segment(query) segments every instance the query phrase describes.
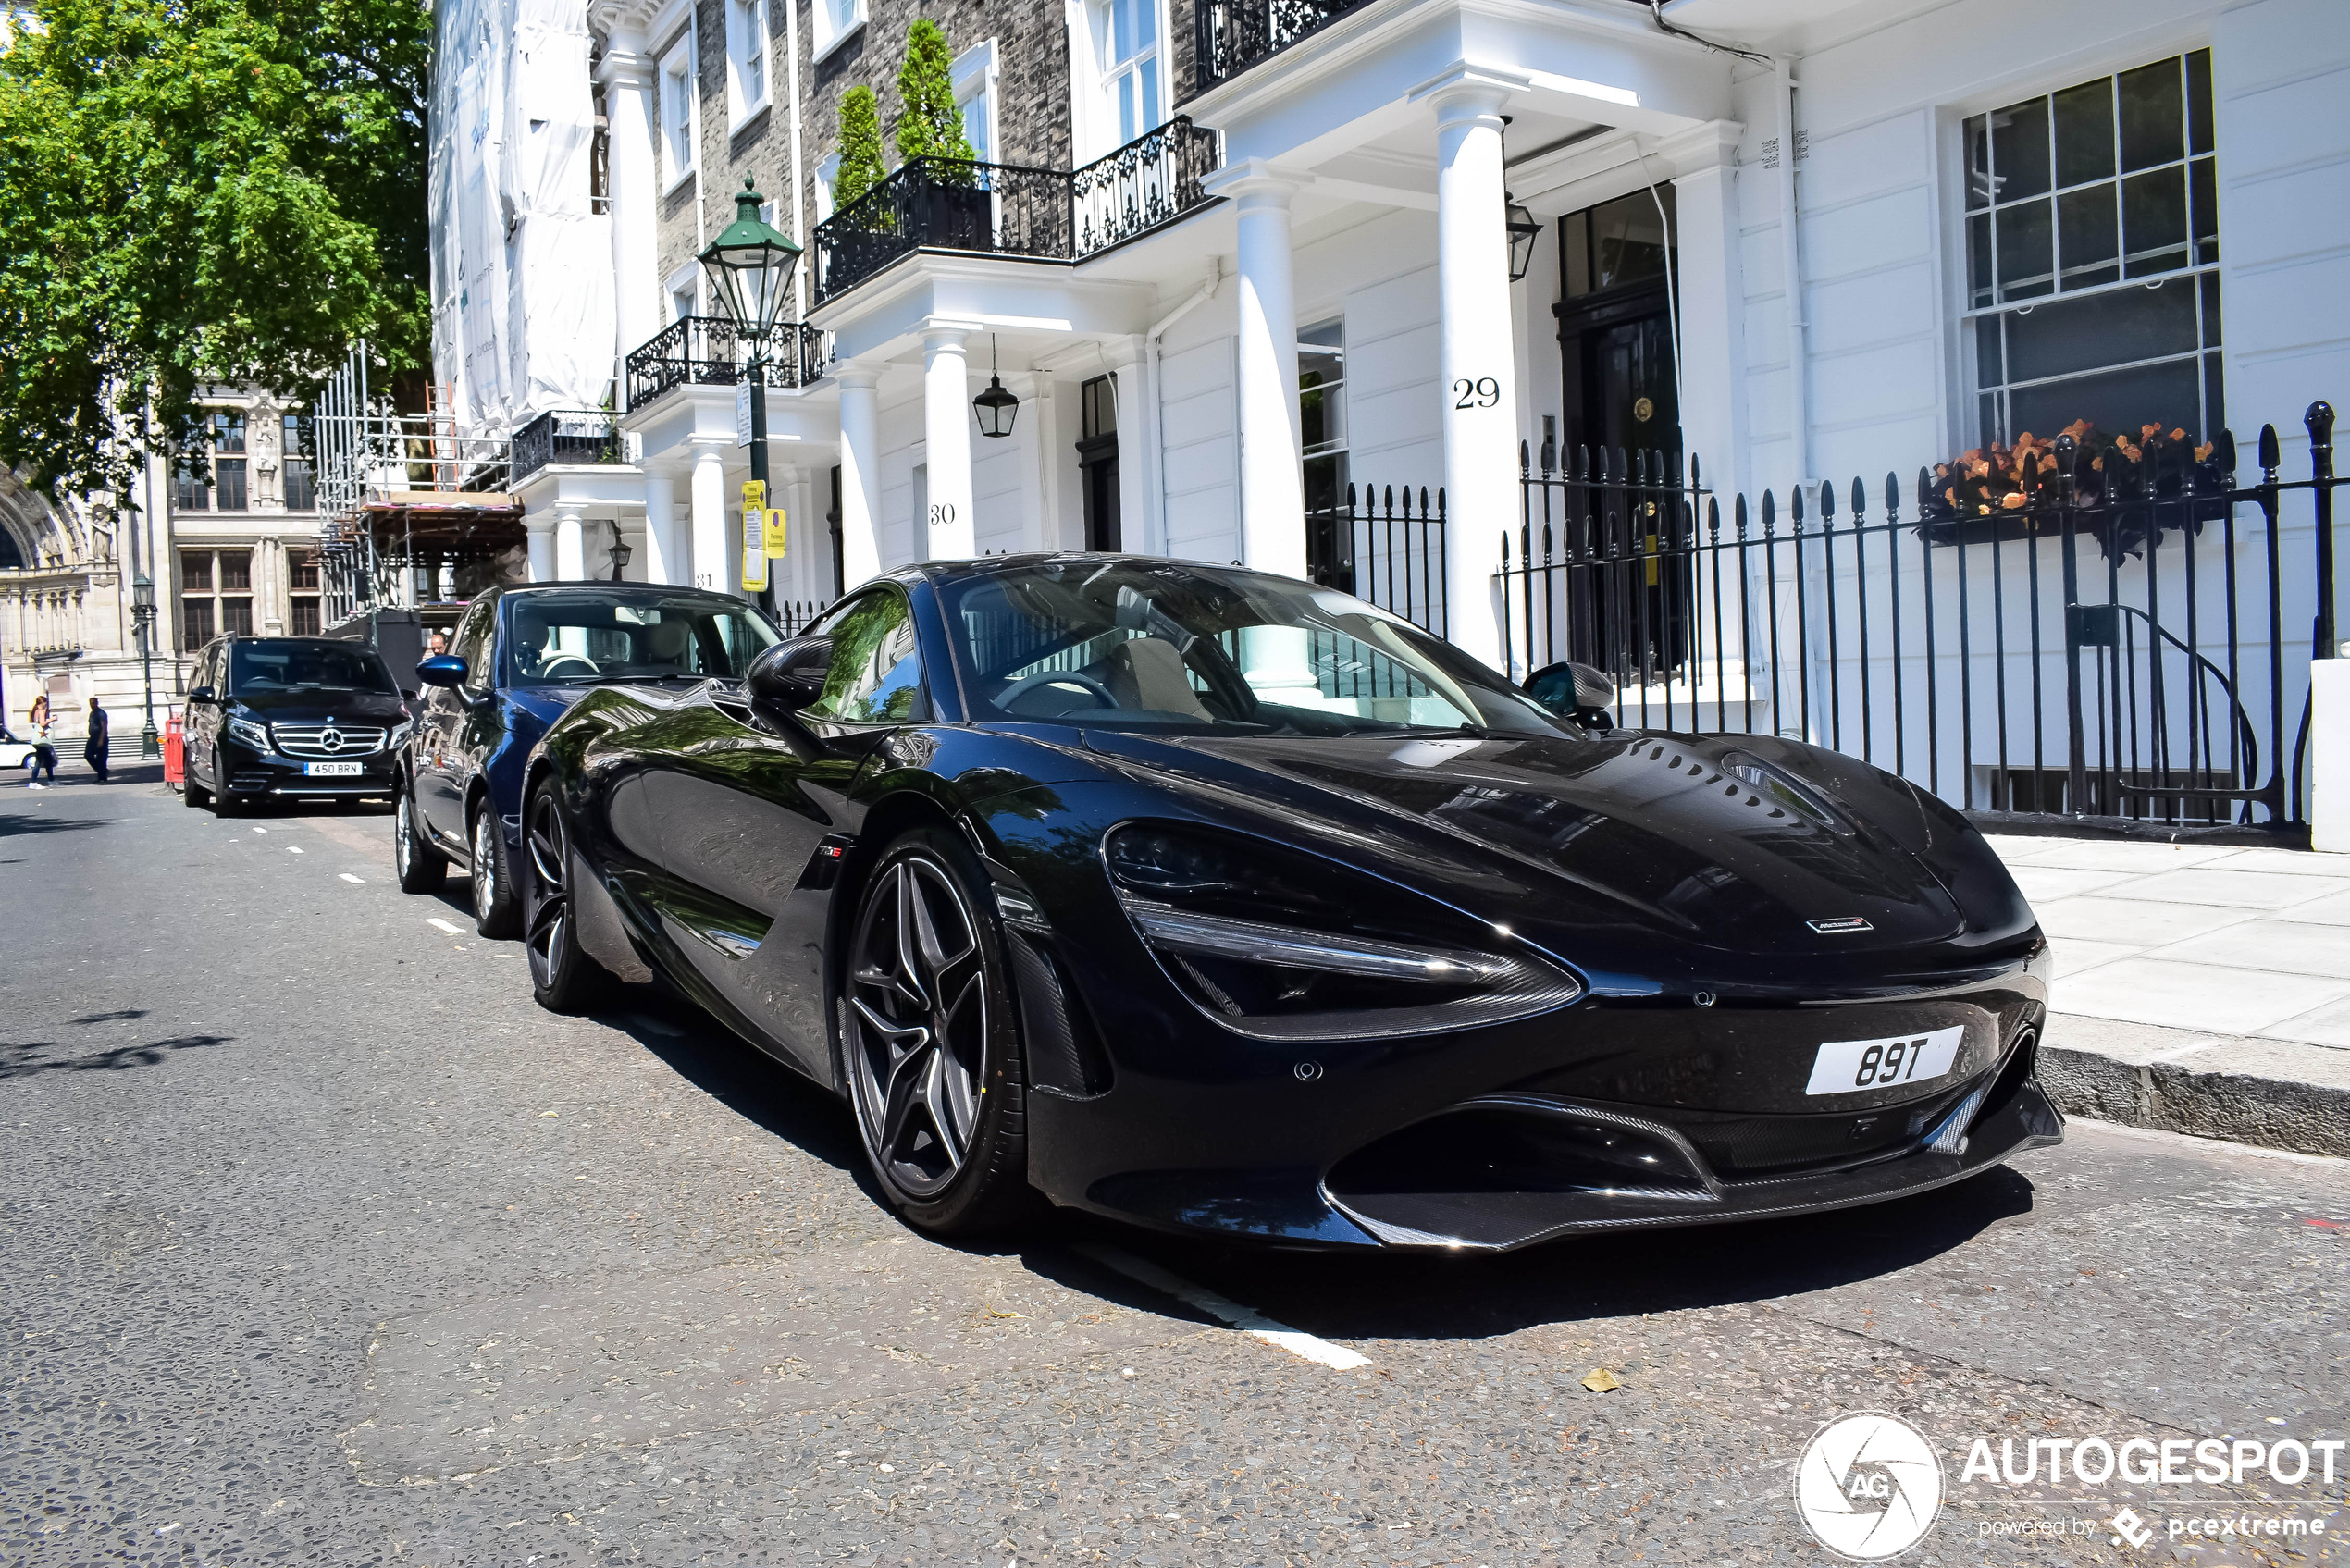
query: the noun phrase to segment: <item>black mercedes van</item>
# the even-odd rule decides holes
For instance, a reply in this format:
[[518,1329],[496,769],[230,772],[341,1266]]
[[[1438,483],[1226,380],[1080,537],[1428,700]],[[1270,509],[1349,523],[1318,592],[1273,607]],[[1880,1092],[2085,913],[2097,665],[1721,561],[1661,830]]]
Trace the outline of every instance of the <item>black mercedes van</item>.
[[183,723],[186,750],[185,804],[193,807],[210,803],[218,815],[231,814],[240,804],[272,798],[392,798],[399,789],[395,756],[407,738],[413,718],[401,689],[377,652],[363,645],[324,638],[229,636],[214,639],[197,656]]

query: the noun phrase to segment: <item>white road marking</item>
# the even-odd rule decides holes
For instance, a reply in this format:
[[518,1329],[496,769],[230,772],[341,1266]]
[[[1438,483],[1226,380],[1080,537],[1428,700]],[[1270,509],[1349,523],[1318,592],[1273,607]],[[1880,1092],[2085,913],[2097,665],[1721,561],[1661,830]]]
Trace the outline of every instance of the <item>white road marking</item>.
[[427,923],[451,935],[462,935],[462,929],[456,925],[436,917],[427,917]]
[[340,873],[341,880],[355,885],[365,885],[365,880],[346,872]]
[[251,830],[255,833],[266,833],[267,830],[259,826],[255,826]]
[[1085,1243],[1076,1250],[1116,1271],[1205,1312],[1237,1329],[1303,1358],[1341,1371],[1371,1364],[1368,1358],[1354,1351],[1288,1327],[1144,1260],[1114,1248]]
[[290,852],[298,854],[305,852],[301,846],[289,846]]

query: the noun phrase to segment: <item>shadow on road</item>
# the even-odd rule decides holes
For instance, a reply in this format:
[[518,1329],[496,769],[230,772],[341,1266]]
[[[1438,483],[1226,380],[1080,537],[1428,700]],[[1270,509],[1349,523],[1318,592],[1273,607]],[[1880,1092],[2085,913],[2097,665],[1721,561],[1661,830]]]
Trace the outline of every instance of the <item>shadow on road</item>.
[[0,1080],[29,1077],[50,1072],[122,1071],[135,1067],[158,1065],[175,1053],[229,1043],[235,1037],[205,1034],[179,1036],[141,1044],[121,1046],[77,1056],[50,1058],[46,1054],[59,1049],[56,1042],[0,1043]]
[[83,831],[112,825],[109,819],[55,816],[42,816],[10,813],[0,815],[0,838]]

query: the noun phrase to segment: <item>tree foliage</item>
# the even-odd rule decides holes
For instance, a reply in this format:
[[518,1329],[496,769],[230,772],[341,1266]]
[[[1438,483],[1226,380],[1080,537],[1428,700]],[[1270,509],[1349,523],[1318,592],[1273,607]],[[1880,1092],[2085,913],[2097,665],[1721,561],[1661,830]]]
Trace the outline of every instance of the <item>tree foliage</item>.
[[903,162],[923,157],[943,162],[946,167],[933,168],[933,178],[941,183],[968,184],[974,182],[976,172],[968,167],[976,156],[965,135],[960,108],[954,99],[952,81],[952,53],[946,34],[935,20],[924,17],[912,21],[908,33],[908,54],[897,79],[903,107],[896,130],[897,147]]
[[126,488],[142,450],[173,451],[206,383],[249,382],[302,399],[340,363],[351,338],[365,334],[394,372],[428,359],[424,106],[431,32],[426,0],[41,0],[0,59],[0,463],[70,489]]
[[834,188],[835,211],[847,207],[884,178],[877,99],[872,87],[862,84],[848,89],[840,101],[838,161]]

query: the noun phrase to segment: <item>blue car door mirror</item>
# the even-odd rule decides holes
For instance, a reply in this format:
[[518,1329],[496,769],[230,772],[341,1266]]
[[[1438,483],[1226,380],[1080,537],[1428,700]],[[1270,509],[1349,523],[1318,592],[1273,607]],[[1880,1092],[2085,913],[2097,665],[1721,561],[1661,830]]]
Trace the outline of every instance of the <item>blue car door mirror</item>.
[[464,683],[467,674],[467,663],[463,658],[453,655],[439,655],[424,659],[416,666],[416,677],[425,685],[455,689]]

